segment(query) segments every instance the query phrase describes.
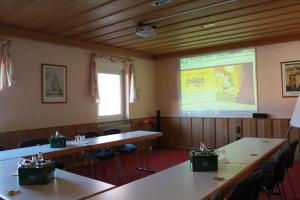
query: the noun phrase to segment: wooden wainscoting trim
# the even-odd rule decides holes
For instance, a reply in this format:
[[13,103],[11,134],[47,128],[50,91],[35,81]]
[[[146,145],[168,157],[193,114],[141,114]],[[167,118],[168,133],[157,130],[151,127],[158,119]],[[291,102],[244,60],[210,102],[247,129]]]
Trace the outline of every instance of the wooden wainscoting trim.
[[[40,128],[35,129],[21,130],[5,132],[0,133],[0,144],[5,146],[10,149],[15,148],[17,148],[20,142],[27,139],[40,138],[48,138],[56,132],[54,131],[59,131],[66,136],[68,140],[70,140],[74,139],[77,134],[89,131],[93,131],[100,132],[101,128],[98,123],[99,122],[90,122],[92,123],[77,124],[60,126]],[[132,119],[127,122],[131,124],[131,130],[153,130],[153,127],[145,127],[144,122],[145,118],[140,118],[136,119]],[[152,118],[154,117],[149,117]]]
[[[218,147],[223,146],[234,141],[239,137],[255,137],[278,138],[283,138],[289,126],[289,119],[264,119],[242,118],[206,118],[194,117],[190,118],[186,117],[161,117],[161,124],[163,135],[161,139],[161,145],[168,147],[175,147],[188,149],[199,146],[200,142],[204,142],[207,146],[214,147]],[[300,138],[300,129],[293,129],[291,135],[290,139]],[[296,158],[300,160],[300,148],[298,147],[296,151]]]

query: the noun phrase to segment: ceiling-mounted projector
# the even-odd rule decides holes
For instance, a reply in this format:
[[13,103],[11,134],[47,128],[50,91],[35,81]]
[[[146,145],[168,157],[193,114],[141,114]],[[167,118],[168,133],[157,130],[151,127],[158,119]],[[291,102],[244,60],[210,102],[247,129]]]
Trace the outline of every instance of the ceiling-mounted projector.
[[138,24],[135,28],[135,34],[141,37],[151,37],[156,35],[156,33],[154,29],[157,28],[153,25],[145,24]]

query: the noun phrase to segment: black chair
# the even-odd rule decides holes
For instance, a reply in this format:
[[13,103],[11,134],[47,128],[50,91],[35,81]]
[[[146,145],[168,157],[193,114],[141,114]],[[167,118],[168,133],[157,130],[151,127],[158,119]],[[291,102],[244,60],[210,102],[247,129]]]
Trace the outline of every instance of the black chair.
[[[128,154],[132,153],[136,154],[135,155],[136,162],[138,160],[137,155],[137,146],[133,144],[124,144],[126,145],[122,145],[115,148],[117,152],[122,153]],[[108,129],[104,130],[103,135],[110,135],[122,133],[123,132],[119,129],[112,128],[114,129]]]
[[[124,144],[126,145],[122,145],[117,148],[119,152],[124,153],[132,153],[136,151],[137,150],[137,146],[133,144]],[[119,129],[106,129],[105,131],[104,129],[103,135],[110,135],[122,133],[123,132]]]
[[84,135],[86,139],[89,138],[99,137],[100,135],[96,132],[84,132],[86,133],[82,133],[78,135]]
[[[41,145],[49,144],[49,141],[45,139],[30,139],[23,141],[20,143],[19,143],[18,147],[21,148],[30,147],[34,146]],[[65,164],[60,160],[55,159],[54,162],[55,160],[55,167],[59,169],[65,169]]]
[[[261,185],[261,186],[265,192],[266,191],[267,196],[270,200],[272,194],[279,194],[281,198],[283,197],[285,198],[286,196],[285,191],[283,185],[283,180],[284,180],[286,164],[288,160],[288,157],[291,152],[291,151],[290,147],[286,147],[280,151],[276,159],[274,160],[269,160],[264,162],[264,163],[258,168],[264,172],[263,179]],[[280,189],[279,190],[279,193],[275,192],[276,188]]]
[[0,151],[4,151],[7,150],[7,147],[3,145],[0,145]]
[[294,139],[290,144],[289,146],[290,148],[290,154],[288,155],[288,159],[286,163],[286,166],[285,166],[288,179],[289,183],[290,184],[294,199],[298,199],[296,197],[296,195],[292,182],[289,172],[289,169],[293,167],[294,163],[295,152],[298,145],[299,141],[298,139]]
[[233,190],[228,199],[229,200],[257,200],[259,195],[260,187],[261,182],[263,177],[263,171],[259,170],[258,170],[254,172],[242,181],[235,186]]
[[[92,161],[93,167],[93,176],[96,177],[96,159],[101,161],[111,159],[109,158],[114,158],[116,167],[116,174],[119,174],[120,169],[120,165],[118,156],[116,152],[112,149],[107,148],[104,148],[100,149],[95,150],[97,151],[89,152],[82,152],[81,155],[81,168],[82,170],[84,160],[85,158],[89,159],[89,166],[91,161]],[[85,132],[87,133],[82,133],[79,135],[84,135],[86,139],[87,138],[91,138],[98,137],[101,136],[96,132]],[[103,165],[103,174],[105,174],[105,168]]]
[[29,139],[24,141],[23,141],[20,143],[19,143],[18,147],[21,148],[30,147],[40,145],[49,144],[49,141],[45,139]]
[[110,135],[122,133],[123,132],[119,129],[111,128],[113,129],[107,129],[103,131],[103,135]]
[[216,193],[209,199],[212,200],[223,200],[223,197],[221,193]]

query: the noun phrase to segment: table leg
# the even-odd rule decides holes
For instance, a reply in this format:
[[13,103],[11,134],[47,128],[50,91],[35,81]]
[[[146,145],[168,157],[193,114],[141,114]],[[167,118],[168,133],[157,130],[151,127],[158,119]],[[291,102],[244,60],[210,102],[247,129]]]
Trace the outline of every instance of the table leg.
[[149,148],[149,141],[145,141],[143,146],[142,146],[143,148],[145,144],[145,150],[146,152],[142,154],[141,155],[141,166],[136,168],[137,170],[144,171],[152,173],[155,173],[155,171],[149,168],[149,150],[148,152]]

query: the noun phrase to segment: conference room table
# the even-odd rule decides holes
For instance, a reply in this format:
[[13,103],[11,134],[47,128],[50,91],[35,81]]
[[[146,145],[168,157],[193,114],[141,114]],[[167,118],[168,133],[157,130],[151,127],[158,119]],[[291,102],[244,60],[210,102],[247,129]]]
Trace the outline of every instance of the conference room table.
[[191,169],[190,161],[187,161],[152,175],[116,188],[92,197],[88,200],[142,200],[152,200],[156,199],[163,200],[183,200],[181,199],[192,200],[208,199],[216,192],[223,192],[227,191],[258,167],[259,164],[274,154],[286,143],[286,139],[256,138],[244,138],[220,148],[219,150],[225,150],[226,158],[223,163],[219,163],[217,171],[201,172],[193,172]]
[[[78,143],[74,141],[67,141],[67,144],[65,148],[51,148],[49,144],[15,149],[3,151],[0,152],[0,199],[23,200],[32,199],[55,200],[57,199],[64,200],[83,199],[108,190],[113,188],[116,186],[99,181],[61,170],[57,169],[55,171],[55,180],[46,185],[24,186],[20,186],[18,182],[17,167],[18,162],[24,157],[28,157],[36,154],[42,152],[44,157],[53,157],[71,154],[101,148],[111,147],[129,143],[134,143],[148,141],[156,138],[162,136],[162,132],[140,131],[132,131],[129,132],[92,138],[88,138],[82,143]],[[7,193],[12,190],[19,190],[22,192],[13,196],[12,196]]]
[[[17,167],[19,162],[23,158],[17,158],[8,160],[0,161],[0,199],[11,200],[67,200],[84,199],[86,198],[114,188],[115,186],[110,184],[92,179],[75,174],[64,171],[63,170],[55,169],[55,176],[54,180],[47,184],[43,185],[26,185],[20,186],[19,183],[17,173]],[[15,193],[15,195],[10,195],[8,191],[20,191]]]
[[49,144],[30,147],[20,148],[3,151],[0,151],[0,160],[6,160],[15,158],[26,157],[31,156],[40,152],[44,154],[42,155],[47,158],[51,157],[55,157],[73,154],[75,153],[79,153],[83,151],[87,151],[96,149],[117,146],[129,143],[137,143],[151,140],[156,138],[162,136],[162,132],[142,131],[133,131],[117,134],[102,136],[91,138],[87,138],[83,143],[79,144],[73,140],[66,143],[66,147],[62,148],[51,148]]

